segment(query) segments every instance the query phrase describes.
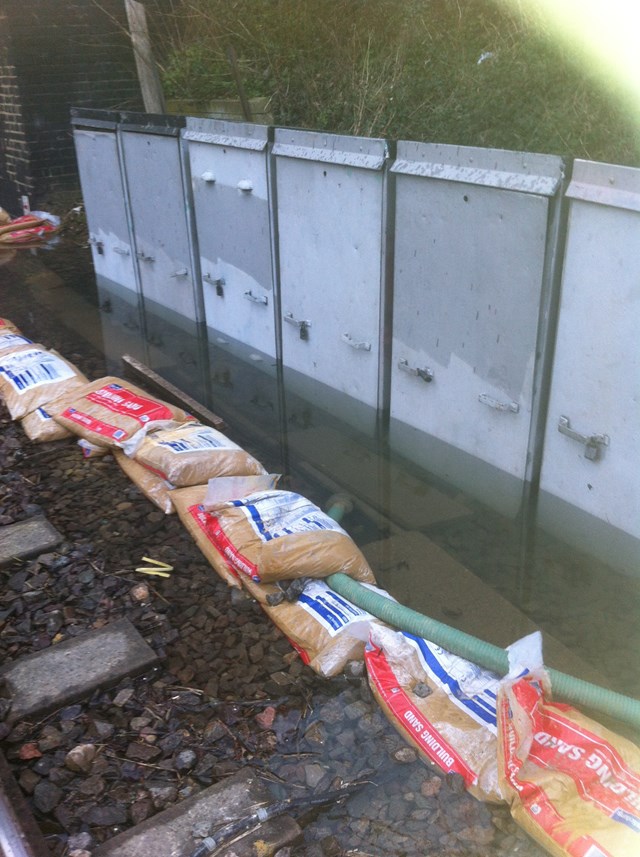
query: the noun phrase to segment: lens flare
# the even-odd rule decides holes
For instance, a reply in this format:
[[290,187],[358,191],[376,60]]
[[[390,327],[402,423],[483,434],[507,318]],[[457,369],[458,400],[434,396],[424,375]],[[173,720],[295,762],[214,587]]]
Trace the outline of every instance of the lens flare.
[[537,24],[553,31],[565,45],[569,52],[588,64],[589,73],[596,72],[606,86],[617,91],[618,95],[626,101],[636,120],[640,123],[640,49],[638,39],[640,28],[640,2],[636,0],[502,0],[508,6],[525,11]]

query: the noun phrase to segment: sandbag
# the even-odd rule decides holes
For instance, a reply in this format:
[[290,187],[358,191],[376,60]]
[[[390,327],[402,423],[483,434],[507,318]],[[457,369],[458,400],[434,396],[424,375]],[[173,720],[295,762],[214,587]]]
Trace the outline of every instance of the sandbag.
[[208,508],[208,536],[233,573],[248,576],[256,582],[264,583],[301,577],[325,577],[335,572],[342,572],[362,582],[375,583],[375,578],[364,557],[348,534],[332,519],[307,499],[293,492],[274,490],[252,493],[239,499],[225,501]]
[[34,344],[31,340],[17,331],[0,327],[0,353],[3,353],[15,350],[22,346]]
[[365,660],[369,681],[373,694],[391,723],[422,755],[446,772],[455,772],[463,777],[468,791],[480,799],[491,802],[501,802],[496,755],[496,696],[499,684],[498,676],[454,655],[424,639],[376,625],[371,629],[371,639],[365,650]]
[[102,458],[112,452],[111,448],[94,444],[84,438],[80,438],[76,441],[78,446],[84,459],[89,459]]
[[[321,676],[330,677],[341,673],[349,661],[363,661],[365,643],[369,635],[370,623],[376,621],[373,616],[350,602],[335,592],[321,579],[308,582],[297,599],[291,602],[285,600],[275,605],[269,604],[267,599],[281,592],[276,584],[260,584],[243,575],[242,584],[258,602],[264,611],[288,639],[303,661]],[[379,594],[387,594],[376,589]]]
[[[227,563],[214,544],[210,534],[213,518],[204,508],[203,503],[207,490],[206,485],[177,489],[172,492],[172,503],[181,521],[211,566],[228,585],[235,588],[240,588],[241,584],[237,572]],[[138,466],[150,475],[154,474],[139,465]]]
[[241,496],[244,491],[252,487],[263,490],[275,487],[279,478],[278,473],[265,475],[238,477],[222,477],[209,480],[208,484],[177,489],[171,493],[172,502],[182,522],[212,567],[229,586],[240,588],[241,582],[236,569],[230,566],[218,549],[212,536],[213,518],[204,506],[208,497],[215,497],[219,500],[226,500],[231,497]]
[[53,441],[67,438],[72,436],[68,430],[58,424],[51,416],[43,406],[36,409],[36,410],[22,418],[21,425],[26,434],[31,440],[39,442]]
[[89,384],[75,395],[51,404],[50,411],[55,420],[69,430],[98,446],[121,447],[129,454],[133,454],[148,432],[154,429],[178,425],[192,419],[184,410],[154,398],[133,384],[113,376],[106,376]]
[[6,318],[0,316],[0,333],[11,332],[20,333],[19,329],[13,322]]
[[46,405],[64,394],[81,388],[88,383],[86,377],[72,364],[56,352],[38,344],[21,346],[13,351],[0,355],[0,389],[12,419],[20,419],[40,407]]
[[22,216],[0,226],[0,244],[8,245],[36,243],[53,236],[58,230],[60,226],[60,221],[58,217],[42,212],[34,212]]
[[237,475],[261,475],[267,473],[262,465],[252,456],[217,430],[194,421],[172,428],[154,431],[146,436],[135,453],[135,460],[178,487],[206,484],[210,478]]
[[512,816],[527,833],[555,857],[631,857],[640,854],[640,748],[629,740],[606,728],[569,705],[553,702],[550,697],[548,678],[544,670],[534,667],[528,675],[515,678],[516,669],[501,683],[498,699],[498,759],[501,787],[510,804]]
[[166,514],[175,512],[171,497],[173,486],[135,461],[119,449],[112,449],[116,461],[122,470],[147,498]]

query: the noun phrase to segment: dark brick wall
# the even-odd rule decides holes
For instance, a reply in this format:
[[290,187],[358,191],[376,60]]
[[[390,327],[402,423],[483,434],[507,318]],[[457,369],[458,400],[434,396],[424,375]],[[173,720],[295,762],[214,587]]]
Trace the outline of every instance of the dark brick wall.
[[76,181],[77,171],[70,124],[71,106],[111,109],[142,110],[142,105],[132,49],[126,34],[126,15],[122,0],[3,0],[0,14],[0,204],[14,214],[18,212],[18,199],[23,193],[36,198],[55,188]]

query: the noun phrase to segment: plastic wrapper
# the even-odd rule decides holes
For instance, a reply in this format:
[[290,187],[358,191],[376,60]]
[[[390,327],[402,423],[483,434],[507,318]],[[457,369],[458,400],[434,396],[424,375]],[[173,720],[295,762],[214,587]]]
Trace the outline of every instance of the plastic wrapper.
[[15,350],[0,355],[0,390],[13,420],[20,419],[40,407],[46,405],[64,394],[81,388],[88,383],[86,378],[76,367],[53,350],[49,351],[42,344],[22,345]]
[[0,245],[13,245],[39,243],[55,235],[60,228],[60,220],[57,216],[37,211],[14,219],[0,226]]
[[[550,697],[548,679],[540,661],[522,657],[515,647],[510,647],[510,674],[501,684],[498,699],[498,759],[501,787],[510,804],[512,817],[542,846],[555,857],[634,857],[640,853],[640,748],[627,739],[614,733],[569,705],[553,702]],[[522,664],[530,669],[529,675],[519,676]]]
[[496,698],[499,682],[498,676],[421,638],[379,626],[372,626],[371,638],[365,652],[365,661],[372,692],[388,718],[400,734],[414,746],[422,756],[439,766],[444,772],[455,772],[463,777],[468,791],[478,798],[490,802],[501,802],[496,755]]
[[50,411],[57,422],[77,435],[97,446],[116,447],[124,449],[129,455],[133,455],[147,433],[158,428],[173,427],[192,419],[184,410],[154,398],[136,386],[116,377],[106,376],[89,384],[75,395],[64,398],[50,405]]
[[295,492],[276,490],[258,491],[237,499],[225,501],[212,506],[206,513],[206,526],[209,539],[233,575],[249,576],[255,582],[264,583],[301,577],[325,577],[335,572],[342,572],[362,582],[375,583],[375,578],[364,557],[348,534],[332,519],[307,499]]
[[147,498],[166,514],[170,514],[175,511],[172,501],[172,486],[160,477],[150,471],[125,454],[122,450],[114,449],[113,454],[117,463],[123,471]]
[[146,436],[135,453],[135,460],[178,487],[206,484],[210,478],[237,475],[262,475],[267,472],[256,459],[220,432],[197,422],[190,422],[176,427],[154,431]]
[[26,337],[16,330],[4,328],[0,326],[0,354],[16,350],[22,346],[33,344],[32,340]]
[[[281,592],[276,584],[259,584],[244,576],[241,583],[259,603],[264,611],[289,640],[304,662],[322,677],[333,677],[341,672],[349,661],[363,661],[365,643],[369,636],[371,622],[378,622],[375,618],[335,592],[322,580],[310,581],[295,601],[283,600],[277,605],[269,604],[267,599]],[[389,597],[384,591],[376,589],[379,594]]]
[[66,429],[58,424],[51,416],[44,407],[39,407],[34,411],[22,418],[21,425],[28,437],[33,441],[42,442],[59,440],[72,437],[72,434]]

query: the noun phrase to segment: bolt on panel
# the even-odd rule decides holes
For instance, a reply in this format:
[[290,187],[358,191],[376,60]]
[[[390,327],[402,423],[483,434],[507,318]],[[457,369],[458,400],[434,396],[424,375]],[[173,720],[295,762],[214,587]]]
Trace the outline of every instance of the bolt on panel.
[[640,401],[640,352],[637,348],[640,306],[640,169],[577,160],[566,196],[569,202],[568,233],[563,270],[558,326],[541,477],[540,517],[543,524],[569,540],[594,549],[608,562],[619,556],[621,565],[637,571],[640,554],[640,435],[638,431],[638,405]]
[[[550,203],[560,187],[563,172],[561,159],[552,156],[401,141],[392,171],[397,177],[391,397],[391,443],[401,450],[407,435],[425,436],[422,466],[477,494],[484,495],[491,483],[491,502],[499,502],[493,477],[504,478],[507,505],[518,499],[526,472],[537,365],[536,348],[539,337],[539,307],[545,288]],[[465,485],[469,462],[482,465]],[[482,464],[493,473],[483,488]]]

